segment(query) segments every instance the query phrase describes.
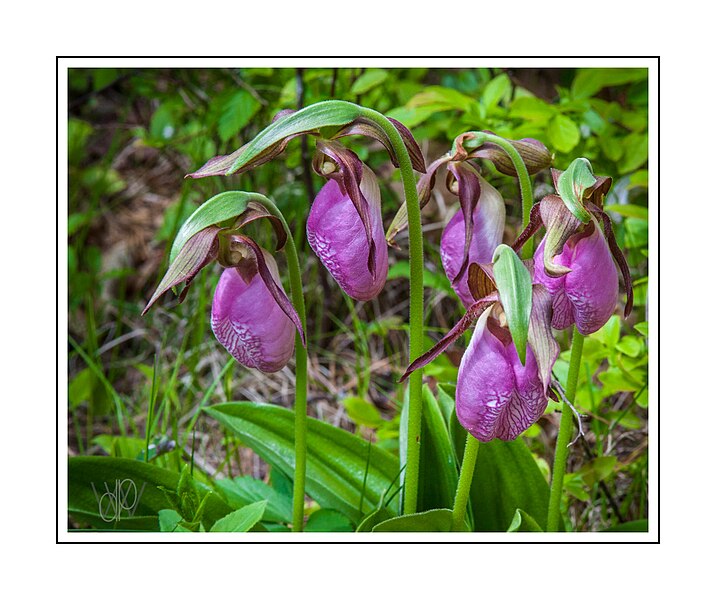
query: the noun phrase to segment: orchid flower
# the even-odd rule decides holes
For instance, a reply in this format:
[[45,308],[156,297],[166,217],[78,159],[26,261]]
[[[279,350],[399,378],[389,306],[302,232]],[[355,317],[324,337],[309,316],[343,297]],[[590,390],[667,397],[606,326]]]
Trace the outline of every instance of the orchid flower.
[[[617,264],[622,274],[627,294],[625,317],[630,313],[633,302],[633,293],[628,265],[616,242],[609,217],[601,208],[602,201],[611,184],[611,178],[596,178],[594,185],[584,191],[583,207],[587,212],[587,223],[580,221],[570,210],[559,195],[548,195],[535,205],[530,216],[530,223],[520,235],[513,246],[516,251],[544,224],[546,233],[535,254],[534,279],[548,289],[553,298],[552,326],[560,330],[575,324],[579,332],[584,335],[594,333],[606,323],[616,308],[619,294]],[[562,173],[553,169],[555,188]],[[597,218],[601,221],[604,231],[600,228]]]
[[[460,362],[456,392],[456,414],[461,425],[474,437],[483,442],[497,438],[506,441],[512,441],[540,418],[546,408],[549,398],[557,398],[552,389],[551,371],[559,352],[559,346],[551,333],[551,299],[545,287],[539,284],[532,285],[532,303],[524,365],[520,360],[505,318],[502,302],[496,289],[492,273],[492,265],[471,263],[468,269],[468,284],[474,301],[459,321],[433,348],[411,363],[401,381],[413,371],[423,367],[444,351],[477,321],[470,343]],[[532,261],[526,261],[525,265],[529,271]]]
[[[468,132],[457,137],[450,152],[433,161],[417,184],[422,208],[430,199],[438,169],[445,165],[448,171],[446,184],[449,191],[458,196],[460,209],[450,220],[443,233],[440,250],[442,262],[453,288],[467,308],[473,301],[467,286],[467,268],[470,263],[489,263],[495,249],[502,241],[505,222],[505,205],[501,194],[484,179],[470,161],[477,158],[490,160],[500,172],[510,175],[517,174],[510,159],[503,149],[490,142],[473,149],[470,143],[476,136],[475,132]],[[529,138],[510,142],[521,155],[530,174],[536,173],[550,164],[552,156],[541,142]],[[407,224],[407,213],[403,204],[399,210],[386,235],[389,244],[395,245],[395,237]]]
[[382,290],[387,278],[388,267],[387,246],[382,223],[380,191],[376,177],[368,167],[362,164],[355,154],[336,143],[319,141],[314,167],[316,171],[329,179],[317,195],[309,214],[307,222],[307,237],[309,244],[342,289],[353,299],[365,301],[372,299]]
[[212,305],[211,326],[217,339],[241,365],[267,372],[275,372],[286,366],[294,352],[295,334],[298,330],[305,345],[305,339],[300,320],[281,284],[277,265],[273,256],[248,237],[238,233],[238,229],[247,223],[260,218],[269,218],[278,236],[278,251],[285,245],[286,234],[280,223],[259,204],[249,202],[247,210],[238,217],[231,228],[212,225],[201,230],[188,239],[164,276],[142,314],[146,313],[158,298],[171,288],[184,282],[185,286],[180,295],[180,303],[184,299],[191,282],[200,270],[215,260],[225,268],[216,287]]
[[440,247],[440,254],[444,269],[451,282],[453,288],[465,306],[470,306],[474,300],[468,287],[467,276],[467,265],[472,262],[477,263],[489,263],[495,250],[502,240],[505,222],[505,205],[501,194],[478,174],[476,170],[468,163],[455,162],[448,164],[449,174],[449,189],[457,194],[460,200],[461,209],[452,217],[443,231]]

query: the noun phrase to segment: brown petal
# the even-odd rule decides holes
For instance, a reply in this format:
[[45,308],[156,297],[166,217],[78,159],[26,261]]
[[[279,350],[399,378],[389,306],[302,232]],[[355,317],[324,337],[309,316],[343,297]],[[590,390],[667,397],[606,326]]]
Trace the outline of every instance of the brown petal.
[[[392,164],[397,168],[400,166],[394,149],[386,132],[374,122],[361,118],[359,118],[340,129],[331,139],[336,139],[347,136],[356,135],[366,136],[379,142],[385,147],[389,154]],[[397,120],[387,117],[396,128],[401,136],[410,156],[411,162],[414,170],[423,173],[426,171],[425,162],[423,155],[410,130]]]
[[[473,167],[467,163],[463,162],[449,162],[447,168],[457,184],[458,188],[457,192],[463,216],[465,227],[465,238],[463,254],[463,260],[459,270],[452,283],[461,279],[468,265],[469,257],[469,251],[474,229],[474,212],[480,198],[481,190],[479,179],[477,173]],[[447,189],[451,189],[450,181],[448,181]]]
[[578,229],[582,223],[570,211],[559,196],[553,195],[548,195],[540,201],[540,215],[545,226],[546,232],[544,246],[544,265],[545,273],[551,277],[559,277],[572,271],[568,268],[554,263],[554,258],[562,252],[565,243]]
[[141,314],[145,315],[159,297],[171,288],[185,282],[185,287],[180,296],[180,303],[185,298],[189,285],[198,272],[206,265],[217,257],[219,245],[217,237],[221,229],[217,226],[210,226],[196,233],[186,242],[177,256],[168,269],[148,303]]
[[[519,140],[506,140],[517,150],[524,162],[529,174],[533,175],[548,167],[552,161],[552,155],[545,145],[539,141],[531,138],[526,138]],[[487,142],[470,153],[470,158],[483,158],[491,161],[499,172],[512,176],[517,176],[517,172],[509,155],[501,148],[495,144]]]
[[475,300],[488,296],[497,290],[492,271],[492,265],[483,265],[476,263],[470,263],[468,270],[468,286],[472,295]]
[[422,368],[436,358],[453,343],[464,333],[468,330],[472,323],[487,309],[498,300],[498,294],[494,293],[477,301],[469,307],[465,314],[451,330],[431,349],[419,357],[409,365],[406,371],[402,376],[398,382],[402,382],[414,371]]

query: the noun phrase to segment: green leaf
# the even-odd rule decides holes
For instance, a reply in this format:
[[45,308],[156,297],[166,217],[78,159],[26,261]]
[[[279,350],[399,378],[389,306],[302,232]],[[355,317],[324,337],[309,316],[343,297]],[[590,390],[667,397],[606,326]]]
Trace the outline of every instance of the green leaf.
[[590,215],[583,205],[583,197],[585,190],[596,183],[591,164],[586,158],[576,158],[560,176],[557,183],[557,190],[559,195],[572,214],[578,219],[584,223],[589,223],[590,219]]
[[496,248],[493,257],[493,269],[495,281],[500,297],[500,301],[504,309],[509,329],[521,363],[525,365],[529,323],[532,307],[532,280],[528,270],[514,251],[509,246],[502,244]]
[[618,170],[619,174],[625,174],[640,168],[646,163],[648,156],[648,138],[647,134],[633,133],[625,137],[622,143],[624,148],[624,153],[622,159],[618,164]]
[[564,153],[570,153],[579,142],[580,138],[580,131],[577,125],[568,117],[561,114],[557,114],[549,122],[546,132],[550,140],[552,146],[558,151]]
[[[451,441],[446,423],[443,417],[438,403],[427,385],[422,387],[422,398],[423,406],[420,451],[418,499],[417,510],[422,511],[453,506],[458,479],[457,460]],[[409,400],[403,404],[401,420],[402,429],[401,442],[404,442],[407,435],[407,419]],[[406,453],[405,445],[401,443],[401,457]]]
[[512,85],[507,74],[502,73],[487,83],[482,94],[481,101],[488,110],[495,107],[503,100],[509,97],[512,91]]
[[579,469],[578,473],[580,473],[585,484],[591,486],[607,478],[614,470],[617,464],[617,458],[614,456],[601,456],[594,459]]
[[643,532],[645,533],[649,531],[648,523],[648,519],[642,519],[640,520],[630,521],[613,526],[601,531],[606,532],[615,533],[618,532]]
[[[180,477],[178,473],[134,460],[121,458],[83,456],[70,458],[68,464],[68,512],[77,520],[101,529],[159,531],[159,510],[175,508],[164,491],[177,489]],[[209,493],[202,514],[202,522],[208,529],[216,520],[231,512],[229,506],[205,486],[194,483],[204,494]],[[116,496],[117,481],[125,497],[124,504],[132,507],[120,510],[118,515],[112,496]],[[103,509],[100,514],[99,500],[102,496]],[[134,488],[138,499],[134,506]]]
[[517,508],[515,512],[513,519],[506,532],[542,532],[543,530],[535,520],[528,514],[521,509]]
[[212,225],[218,224],[238,216],[245,211],[249,202],[265,200],[265,197],[260,194],[240,191],[227,191],[214,196],[199,206],[183,224],[174,241],[170,255],[170,262],[172,264],[188,240],[200,231]]
[[369,69],[355,80],[351,88],[350,93],[354,95],[358,95],[363,94],[384,82],[388,76],[388,72],[382,69]]
[[[306,492],[324,508],[332,508],[348,516],[354,524],[360,522],[364,514],[377,508],[382,493],[387,490],[398,474],[398,459],[375,445],[370,449],[370,461],[361,511],[361,498],[368,455],[368,442],[348,432],[309,417],[308,422],[308,447]],[[281,407],[264,404],[259,405],[246,402],[233,402],[206,408],[206,412],[235,433],[244,444],[252,449],[270,465],[291,478],[295,467],[294,446],[294,412]],[[395,501],[387,508],[395,513]]]
[[531,121],[545,123],[558,113],[557,109],[553,106],[536,97],[522,97],[514,100],[510,107],[510,116],[514,118],[519,118]]
[[452,510],[443,508],[407,515],[397,517],[380,523],[373,528],[373,532],[450,532],[452,523]]
[[412,107],[430,107],[435,112],[449,110],[453,110],[468,111],[476,103],[472,98],[456,90],[439,86],[429,86],[423,91],[416,95],[408,102],[407,106]]
[[228,170],[227,176],[235,172],[272,146],[291,136],[315,130],[324,127],[338,127],[348,124],[361,115],[361,108],[354,104],[338,100],[330,100],[309,105],[303,109],[288,115],[272,123],[262,131],[250,142],[245,147]]
[[237,135],[242,128],[246,126],[253,116],[257,113],[261,106],[260,104],[247,90],[239,89],[224,103],[221,114],[218,121],[218,132],[222,141],[226,142]]
[[621,85],[641,81],[647,78],[649,71],[645,68],[585,68],[579,69],[572,84],[572,98],[579,99],[589,98],[605,87]]
[[209,531],[213,532],[247,532],[260,521],[263,515],[268,501],[263,500],[249,505],[239,509],[216,521]]
[[190,532],[191,530],[184,527],[180,524],[183,520],[182,516],[179,513],[172,509],[161,509],[158,514],[160,532]]
[[611,350],[611,349],[615,348],[619,340],[620,326],[620,319],[615,315],[610,317],[606,324],[596,332],[590,335],[590,337],[597,340]]
[[344,515],[334,510],[326,509],[320,509],[310,515],[304,529],[305,532],[352,532],[354,529],[350,520]]
[[648,322],[644,321],[645,322],[638,323],[634,325],[634,328],[645,337],[648,337]]
[[363,398],[353,396],[349,396],[342,400],[349,418],[356,424],[374,428],[379,427],[385,423],[385,422],[375,405]]
[[356,530],[356,532],[371,532],[376,525],[392,518],[394,515],[384,508],[380,508],[369,514],[359,525]]
[[231,508],[237,509],[262,500],[266,500],[267,504],[263,519],[274,522],[292,522],[292,506],[291,497],[280,494],[277,490],[261,481],[249,476],[243,476],[234,478],[218,479],[215,483]]
[[635,336],[628,335],[621,338],[619,342],[616,346],[617,350],[628,356],[635,358],[639,356],[643,349],[643,342]]
[[647,207],[631,204],[613,204],[604,207],[607,211],[629,217],[648,221],[648,209]]

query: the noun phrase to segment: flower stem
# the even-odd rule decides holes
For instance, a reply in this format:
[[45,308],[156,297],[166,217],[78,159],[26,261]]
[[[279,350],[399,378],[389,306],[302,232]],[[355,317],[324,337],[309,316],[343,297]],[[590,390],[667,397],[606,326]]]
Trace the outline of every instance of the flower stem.
[[[523,229],[529,224],[530,214],[533,204],[533,195],[530,177],[524,161],[515,147],[507,140],[497,135],[481,132],[484,137],[485,142],[493,143],[503,149],[508,155],[512,161],[517,173],[521,193],[522,207],[522,223]],[[534,250],[533,240],[531,237],[524,245],[521,253],[523,258],[532,258]]]
[[[568,406],[563,406],[560,420],[560,424],[556,446],[549,501],[547,524],[547,532],[554,532],[558,531],[560,516],[560,505],[562,494],[563,482],[568,454],[568,446],[572,437],[573,425],[573,415]],[[575,395],[579,374],[584,337],[577,330],[575,325],[573,329],[571,355],[568,373],[567,386],[565,392],[567,399],[574,404]]]
[[[294,405],[295,425],[294,429],[295,465],[293,495],[292,532],[301,532],[303,528],[307,449],[307,346],[304,347],[300,335],[297,331],[295,345],[295,400]],[[256,199],[273,215],[279,218],[287,234],[287,241],[285,246],[290,285],[293,304],[299,316],[304,332],[306,332],[306,323],[305,306],[299,261],[295,243],[289,227],[282,213],[269,198]]]
[[479,441],[468,433],[457,487],[452,516],[452,531],[460,531],[465,521],[466,508],[470,493],[479,446]]
[[[411,362],[419,357],[423,350],[423,321],[424,317],[423,280],[423,243],[419,199],[411,159],[402,137],[390,120],[380,113],[369,108],[361,108],[362,115],[380,126],[386,133],[397,157],[404,190],[408,219],[410,288],[409,335],[409,357]],[[422,368],[413,372],[409,377],[409,393],[407,447],[407,455],[404,481],[403,514],[410,514],[417,511],[420,449],[420,440],[422,413]]]

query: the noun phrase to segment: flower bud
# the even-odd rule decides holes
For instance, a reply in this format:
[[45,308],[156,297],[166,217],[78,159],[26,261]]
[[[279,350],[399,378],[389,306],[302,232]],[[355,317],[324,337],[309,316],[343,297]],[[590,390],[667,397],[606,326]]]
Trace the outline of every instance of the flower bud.
[[525,366],[521,364],[508,330],[490,315],[493,311],[489,309],[482,314],[478,321],[470,343],[461,361],[458,373],[456,392],[456,412],[459,422],[469,433],[483,443],[496,438],[506,441],[512,441],[539,419],[544,412],[548,403],[547,386],[541,379],[537,360],[531,346],[527,347]]
[[[264,372],[277,372],[289,362],[294,350],[296,327],[279,304],[260,274],[255,273],[248,282],[243,279],[236,268],[227,268],[223,272],[216,288],[212,304],[211,327],[217,339],[239,363],[245,366],[258,369]],[[276,284],[283,291],[280,281],[277,264],[269,253],[262,251],[264,260]]]
[[312,205],[307,222],[307,238],[311,247],[339,285],[351,298],[363,301],[372,299],[381,291],[386,281],[388,268],[387,247],[382,223],[380,191],[376,177],[368,167],[363,165],[359,191],[367,202],[370,234],[375,250],[375,271],[372,275],[369,266],[370,245],[366,239],[366,228],[354,204],[348,194],[343,192],[337,180],[331,179],[321,189]]
[[[520,140],[509,140],[510,144],[515,147],[524,162],[529,174],[533,175],[550,166],[552,161],[552,155],[546,146],[541,142],[532,138],[524,138]],[[482,144],[477,150],[469,153],[470,158],[483,158],[491,161],[499,172],[511,176],[517,176],[517,172],[509,155],[500,147],[490,142]]]
[[574,323],[581,334],[586,335],[597,331],[605,324],[616,308],[619,294],[617,269],[602,231],[593,220],[584,230],[569,237],[563,247],[562,252],[554,257],[553,262],[569,270],[566,274],[556,277],[550,276],[545,270],[544,260],[545,240],[540,243],[534,258],[534,282],[543,284],[552,295],[553,303],[552,326],[558,329],[564,329]]

